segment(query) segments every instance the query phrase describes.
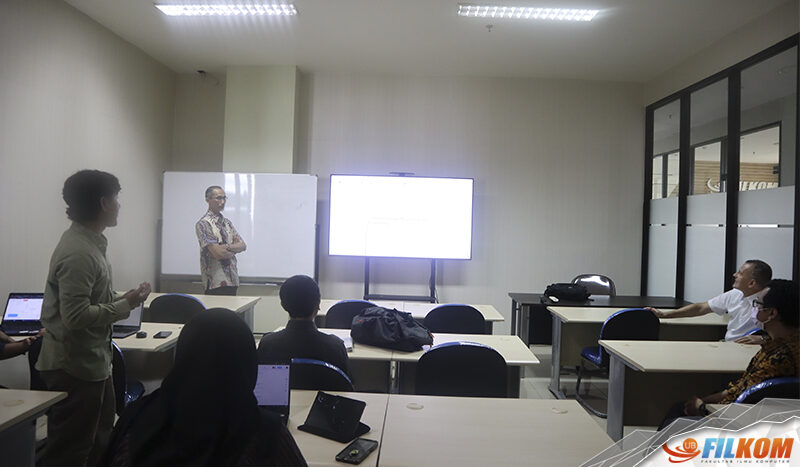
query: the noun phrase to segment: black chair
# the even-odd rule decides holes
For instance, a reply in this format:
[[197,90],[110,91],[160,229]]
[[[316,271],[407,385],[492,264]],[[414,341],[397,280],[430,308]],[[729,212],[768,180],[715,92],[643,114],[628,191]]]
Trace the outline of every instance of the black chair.
[[364,300],[342,300],[331,306],[325,316],[325,328],[350,329],[351,327],[353,318],[366,308],[375,307],[375,304]]
[[503,357],[495,350],[485,345],[469,342],[450,342],[435,346],[421,356],[417,364],[415,394],[428,395],[482,397],[507,397],[507,365]]
[[38,360],[41,349],[43,337],[40,337],[35,340],[30,347],[27,354],[30,378],[30,390],[37,390],[46,391],[47,389],[46,385],[42,379],[39,372],[35,367]]
[[340,391],[355,391],[351,380],[342,370],[335,366],[321,360],[301,358],[293,358],[291,361],[290,374],[290,388],[294,389]]
[[[600,333],[599,340],[658,340],[660,320],[650,311],[640,308],[633,308],[618,311],[607,318],[602,327]],[[581,353],[581,364],[578,370],[576,386],[576,399],[585,408],[597,416],[605,419],[607,414],[592,407],[584,400],[580,393],[580,386],[582,378],[587,375],[600,375],[607,377],[609,365],[609,355],[602,346],[598,345],[584,348]],[[586,363],[591,364],[595,369],[587,368]]]
[[575,277],[572,281],[573,284],[580,284],[585,286],[590,295],[601,295],[616,296],[616,291],[614,283],[610,278],[604,275],[596,274],[582,274]]
[[765,398],[794,399],[800,399],[800,378],[796,377],[779,377],[770,379],[754,385],[748,388],[740,394],[735,401],[737,403],[745,403],[754,404]]
[[428,313],[424,319],[424,326],[432,332],[468,334],[486,334],[486,329],[485,320],[483,316],[478,310],[471,306],[462,304],[443,304],[434,308]]
[[151,303],[143,317],[143,321],[151,322],[164,323],[185,324],[196,314],[205,310],[205,306],[196,298],[189,295],[176,293],[163,295],[155,298]]
[[120,348],[112,340],[112,378],[114,387],[116,411],[117,415],[121,415],[125,407],[132,402],[140,398],[144,393],[144,387],[141,382],[127,379],[124,356]]

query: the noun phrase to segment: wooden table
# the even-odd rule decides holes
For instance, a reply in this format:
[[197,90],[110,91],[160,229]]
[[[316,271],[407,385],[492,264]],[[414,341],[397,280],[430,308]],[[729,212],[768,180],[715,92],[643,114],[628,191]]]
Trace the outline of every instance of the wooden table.
[[[352,351],[347,352],[352,372],[357,385],[365,376],[366,372],[360,372],[356,362],[379,362],[384,364],[378,374],[381,379],[386,378],[390,385],[386,390],[413,393],[417,362],[425,351],[409,352],[404,352],[370,346],[354,342]],[[450,342],[465,341],[478,343],[489,346],[498,351],[504,358],[508,366],[508,389],[510,397],[519,397],[521,367],[539,364],[539,360],[533,353],[517,336],[434,333],[434,345]],[[346,329],[318,328],[320,332],[336,335],[341,338],[349,337],[351,331]],[[398,363],[396,378],[391,378],[390,369],[390,362]]]
[[[391,309],[391,308],[410,313],[416,319],[421,321],[434,308],[443,304],[440,303],[410,302],[394,301],[373,301],[376,305]],[[490,335],[493,330],[493,323],[504,321],[504,317],[491,305],[477,305],[471,304],[471,306],[477,309],[483,316],[486,322],[486,330]],[[320,310],[317,316],[319,317],[322,324],[324,325],[324,318],[330,308],[341,300],[322,299],[320,306]]]
[[[140,329],[148,334],[146,338],[137,338],[135,334],[126,337],[121,339],[113,339],[116,344],[124,351],[136,350],[150,352],[161,352],[173,348],[176,344],[184,324],[159,323],[143,322]],[[171,334],[166,338],[157,339],[153,337],[160,331],[171,331]]]
[[[198,299],[207,309],[214,308],[225,308],[233,311],[241,315],[252,331],[254,323],[254,310],[256,303],[262,298],[255,296],[225,296],[194,294],[187,294]],[[149,308],[150,304],[156,298],[163,295],[169,295],[166,293],[154,293],[150,294],[144,304],[145,308]]]
[[[335,456],[347,445],[338,442],[298,430],[298,426],[304,423],[317,392],[311,391],[292,390],[290,397],[290,414],[288,426],[296,442],[309,466],[338,466],[347,465],[335,461]],[[361,436],[378,441],[382,440],[387,402],[390,396],[386,394],[329,392],[335,394],[367,402],[361,421],[370,427],[371,431]],[[360,465],[365,467],[376,466],[379,458],[377,450],[369,455]]]
[[35,466],[35,420],[50,407],[67,396],[66,392],[58,392],[0,389],[0,458],[2,465],[15,466]]
[[447,465],[458,466],[514,466],[525,465],[548,466],[576,466],[591,458],[613,443],[576,401],[474,398],[395,395],[389,397],[380,455],[380,466],[390,467]]
[[[648,306],[668,309],[681,307],[691,303],[670,297],[648,296],[632,296],[618,295],[613,297],[598,295],[592,295],[588,301],[580,302],[561,301],[557,303],[553,303],[545,299],[544,304],[542,300],[543,294],[537,293],[522,293],[510,292],[508,296],[512,299],[511,322],[511,334],[518,334],[526,344],[551,344],[551,338],[549,332],[552,328],[550,321],[550,313],[546,310],[546,306],[590,307],[631,308]],[[536,322],[534,329],[542,329],[532,338],[529,334],[530,322]]]
[[610,341],[600,340],[600,344],[610,353],[607,432],[614,441],[621,439],[624,425],[657,426],[673,403],[685,400],[694,395],[702,396],[723,390],[728,382],[739,377],[746,368],[750,360],[759,350],[761,346],[738,344],[731,342],[624,341]]
[[[559,306],[548,306],[547,308],[552,314],[552,348],[549,390],[558,398],[566,398],[560,383],[560,373],[563,368],[574,368],[580,365],[582,348],[596,345],[602,325],[608,317],[625,308],[569,307]],[[702,316],[688,318],[660,319],[660,340],[701,341],[716,341],[724,337],[728,320],[727,315],[721,316],[713,313]]]

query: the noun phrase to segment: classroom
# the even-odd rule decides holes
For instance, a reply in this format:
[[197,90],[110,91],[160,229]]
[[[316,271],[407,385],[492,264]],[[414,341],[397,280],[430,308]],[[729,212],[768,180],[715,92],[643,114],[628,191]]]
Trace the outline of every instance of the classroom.
[[[388,175],[399,172],[421,177],[473,179],[471,259],[435,261],[437,302],[479,304],[497,314],[490,331],[494,337],[519,338],[533,362],[515,366],[518,398],[550,400],[575,378],[560,371],[581,359],[564,336],[596,333],[567,312],[538,307],[523,294],[542,294],[549,284],[570,282],[578,274],[595,273],[613,278],[616,295],[667,297],[679,305],[704,301],[731,288],[732,276],[745,259],[759,258],[772,265],[772,277],[800,281],[800,192],[797,188],[797,67],[800,6],[797,0],[700,0],[688,3],[661,0],[519,1],[509,7],[596,8],[596,18],[583,22],[458,16],[459,1],[296,0],[297,15],[282,17],[172,17],[159,11],[152,0],[5,0],[0,3],[0,193],[3,197],[0,298],[15,292],[43,292],[51,255],[62,232],[69,227],[61,192],[65,179],[80,169],[99,169],[116,175],[121,183],[119,225],[104,232],[116,290],[127,290],[146,280],[156,293],[204,294],[202,283],[161,274],[165,173],[305,174],[316,177],[316,277],[324,303],[364,297],[365,262],[362,257],[329,255],[331,174]],[[367,274],[373,294],[427,295],[431,263],[414,258],[373,258]],[[287,324],[276,282],[241,284],[237,295],[257,298],[241,308],[256,338]],[[608,398],[609,420],[585,417],[606,437],[582,462],[629,433],[629,425],[653,426],[631,417],[637,406],[600,383],[600,395]],[[30,387],[26,357],[0,361],[0,386],[21,390]],[[386,436],[407,436],[388,423],[365,437],[385,436],[377,465],[402,465]],[[399,408],[412,403],[401,379],[399,393],[364,393],[368,404]],[[770,79],[748,77],[748,70],[773,57],[782,60]],[[729,133],[741,133],[741,141],[729,144],[742,162],[735,174],[726,174]],[[391,355],[391,368],[413,377],[413,363]],[[557,459],[538,462],[511,456],[497,464],[560,465]],[[740,356],[730,373],[741,372],[757,349]],[[793,76],[791,95],[779,95],[781,77]],[[754,154],[764,146],[779,159],[765,162]],[[692,340],[720,323],[708,321],[706,328],[674,341]],[[681,336],[682,325],[664,326],[661,335]],[[741,94],[730,100],[728,83],[740,84]],[[359,371],[374,375],[379,368],[366,362]],[[741,119],[728,119],[728,109],[741,109]],[[710,102],[701,117],[693,102]],[[301,451],[308,436],[296,435]],[[655,302],[618,306],[659,306]]]

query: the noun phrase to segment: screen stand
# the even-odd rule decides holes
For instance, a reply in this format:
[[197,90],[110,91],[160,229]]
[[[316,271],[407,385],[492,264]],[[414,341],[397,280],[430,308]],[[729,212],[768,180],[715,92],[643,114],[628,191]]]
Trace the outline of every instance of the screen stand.
[[364,300],[380,300],[403,301],[421,301],[425,302],[436,303],[435,278],[436,272],[435,259],[430,259],[430,277],[429,281],[430,295],[426,296],[391,295],[375,294],[370,294],[369,290],[370,278],[370,257],[365,257],[365,263],[364,294]]

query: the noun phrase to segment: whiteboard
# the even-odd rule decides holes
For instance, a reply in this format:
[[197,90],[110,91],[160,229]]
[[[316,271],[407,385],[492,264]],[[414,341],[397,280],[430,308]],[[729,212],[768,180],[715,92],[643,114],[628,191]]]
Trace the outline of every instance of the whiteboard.
[[208,206],[205,200],[206,187],[217,185],[225,189],[227,200],[223,215],[231,221],[247,246],[247,250],[237,255],[239,277],[244,280],[284,279],[297,274],[303,274],[313,277],[316,251],[316,214],[317,176],[302,174],[227,173],[213,172],[165,172],[163,180],[161,255],[161,275],[200,277],[200,251],[194,225],[207,212]]

